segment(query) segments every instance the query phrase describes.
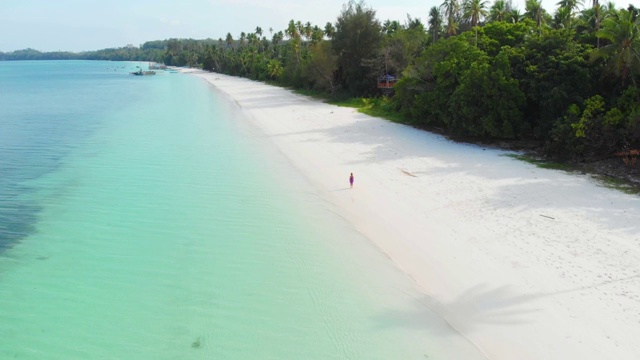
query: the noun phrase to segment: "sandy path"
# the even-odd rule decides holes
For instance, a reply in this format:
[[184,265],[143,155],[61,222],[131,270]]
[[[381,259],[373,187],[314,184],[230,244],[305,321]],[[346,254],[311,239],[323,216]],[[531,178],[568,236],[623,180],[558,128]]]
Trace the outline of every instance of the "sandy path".
[[[474,343],[491,359],[640,359],[640,198],[601,187],[584,176],[539,168],[506,156],[507,152],[451,142],[439,136],[363,115],[352,109],[335,107],[293,94],[287,90],[244,79],[209,73],[194,72],[231,97],[258,128],[271,138],[284,154],[353,225],[386,253],[410,276],[425,295],[423,301]],[[348,178],[350,171],[355,174],[355,189],[349,189]]]

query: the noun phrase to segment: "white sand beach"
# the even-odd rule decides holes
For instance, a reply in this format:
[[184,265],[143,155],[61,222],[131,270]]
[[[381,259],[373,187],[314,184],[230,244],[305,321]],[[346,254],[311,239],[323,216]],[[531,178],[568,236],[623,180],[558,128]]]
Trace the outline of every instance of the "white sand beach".
[[[587,176],[540,168],[508,156],[509,152],[453,142],[440,136],[364,115],[351,108],[340,108],[294,94],[287,90],[244,79],[197,71],[188,71],[205,79],[232,98],[255,126],[261,130],[339,212],[347,220],[393,260],[415,283],[424,296],[423,302],[473,343],[491,360],[559,359],[640,359],[640,198],[600,186]],[[349,188],[349,175],[353,171],[355,178],[353,190]]]

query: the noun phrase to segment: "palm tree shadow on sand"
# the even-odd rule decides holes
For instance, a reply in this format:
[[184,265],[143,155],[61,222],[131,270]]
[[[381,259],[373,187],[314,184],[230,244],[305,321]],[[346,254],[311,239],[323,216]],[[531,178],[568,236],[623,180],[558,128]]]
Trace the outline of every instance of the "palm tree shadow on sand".
[[518,324],[527,322],[527,317],[538,310],[528,304],[540,295],[515,295],[510,286],[506,286],[490,289],[485,285],[478,285],[464,292],[450,302],[442,303],[428,296],[423,296],[415,299],[410,309],[391,309],[376,316],[374,321],[378,327],[406,327],[425,330],[433,335],[446,336],[450,335],[454,332],[472,332],[476,326],[484,324]]
[[492,288],[487,285],[477,285],[465,291],[449,302],[440,302],[426,295],[415,299],[410,309],[391,309],[375,316],[373,320],[377,327],[385,328],[390,327],[405,327],[424,330],[433,335],[446,336],[456,333],[470,333],[483,325],[513,325],[522,324],[534,321],[535,314],[540,311],[540,305],[536,300],[597,288],[615,283],[627,281],[640,278],[640,274],[619,279],[604,281],[591,285],[561,290],[555,292],[522,294],[515,291],[513,287],[508,285]]

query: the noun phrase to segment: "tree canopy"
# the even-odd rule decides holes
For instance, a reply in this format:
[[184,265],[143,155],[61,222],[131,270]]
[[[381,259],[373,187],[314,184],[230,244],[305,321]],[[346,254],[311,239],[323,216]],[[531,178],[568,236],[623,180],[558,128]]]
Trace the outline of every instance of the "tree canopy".
[[[217,40],[171,39],[146,42],[139,47],[127,47],[80,53],[57,52],[45,53],[30,49],[0,54],[0,60],[43,59],[148,60],[178,66],[197,66],[209,70],[324,93],[334,97],[373,97],[378,99],[372,102],[395,114],[394,118],[417,127],[437,128],[451,135],[474,139],[524,139],[542,142],[549,156],[576,160],[607,155],[620,150],[640,147],[640,91],[637,86],[640,75],[640,16],[637,8],[617,9],[611,4],[602,4],[597,0],[585,5],[576,0],[560,0],[552,13],[544,9],[540,0],[527,0],[522,11],[514,7],[510,0],[494,0],[491,4],[482,0],[445,0],[442,4],[425,10],[426,23],[409,15],[403,22],[396,20],[379,21],[377,12],[364,3],[352,0],[343,6],[335,21],[320,26],[292,18],[280,32],[269,29],[267,37],[260,25],[239,34],[230,34]],[[398,79],[392,93],[377,90],[378,80],[388,75]]]

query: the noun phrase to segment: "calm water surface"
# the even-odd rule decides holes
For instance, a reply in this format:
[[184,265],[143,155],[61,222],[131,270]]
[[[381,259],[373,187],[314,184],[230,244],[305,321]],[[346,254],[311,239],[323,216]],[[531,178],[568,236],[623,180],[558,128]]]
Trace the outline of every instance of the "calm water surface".
[[233,104],[203,81],[187,75],[166,73],[141,78],[128,75],[140,63],[54,61],[46,62],[0,62],[0,359],[481,359],[479,352],[429,310],[423,297],[393,263],[337,216],[259,131],[251,128]]

